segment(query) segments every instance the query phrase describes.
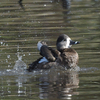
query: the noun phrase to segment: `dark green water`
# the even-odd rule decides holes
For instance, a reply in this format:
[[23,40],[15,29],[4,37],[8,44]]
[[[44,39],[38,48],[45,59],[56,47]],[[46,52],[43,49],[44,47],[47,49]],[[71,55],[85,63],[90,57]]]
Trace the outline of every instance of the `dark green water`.
[[[59,100],[63,99],[68,100],[66,99],[77,100],[100,100],[100,1],[98,0],[41,0],[23,0],[23,4],[25,11],[20,7],[17,0],[0,0],[0,99],[3,100],[9,99],[10,100],[29,100],[33,99],[37,100],[42,99],[49,100]],[[12,70],[17,66],[24,63],[25,68],[30,63],[40,57],[39,53],[37,49],[37,42],[40,40],[46,40],[51,47],[55,48],[56,40],[59,35],[64,33],[71,37],[72,40],[76,40],[81,42],[81,44],[72,47],[78,52],[80,59],[78,64],[81,69],[80,73],[63,71],[58,69],[51,69],[47,71],[43,71],[30,73],[23,71],[22,69],[18,70]],[[22,56],[22,61],[24,62],[19,62],[20,56]]]

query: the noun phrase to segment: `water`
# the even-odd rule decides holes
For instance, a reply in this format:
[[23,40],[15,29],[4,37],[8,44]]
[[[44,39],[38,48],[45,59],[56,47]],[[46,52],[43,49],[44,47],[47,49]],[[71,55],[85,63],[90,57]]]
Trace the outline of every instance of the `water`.
[[[67,99],[76,100],[100,100],[100,20],[100,1],[98,0],[41,0],[23,0],[23,4],[24,10],[19,5],[17,0],[0,0],[0,100],[13,99],[25,100],[34,99],[44,99],[48,100],[55,99],[59,100],[64,99],[69,100]],[[60,68],[55,69],[53,68],[49,70],[43,71],[43,70],[31,72],[29,73],[23,69],[29,66],[27,65],[40,57],[38,50],[36,45],[39,40],[45,40],[51,47],[55,48],[55,43],[58,36],[63,33],[66,34],[72,38],[72,40],[76,40],[81,42],[81,44],[72,47],[78,52],[80,58],[78,64],[81,69],[81,71],[77,73],[77,72],[61,70]],[[21,69],[18,67],[21,66]]]

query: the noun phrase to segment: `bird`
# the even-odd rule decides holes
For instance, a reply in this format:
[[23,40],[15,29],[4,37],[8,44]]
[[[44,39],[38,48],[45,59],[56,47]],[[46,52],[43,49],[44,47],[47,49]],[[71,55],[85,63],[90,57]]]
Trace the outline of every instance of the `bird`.
[[78,53],[72,48],[70,47],[75,44],[79,44],[81,42],[77,41],[72,41],[70,37],[69,36],[65,34],[61,34],[58,38],[56,42],[56,45],[57,49],[55,49],[51,47],[49,47],[45,41],[40,41],[37,43],[37,47],[40,52],[40,55],[43,57],[41,57],[35,61],[33,63],[29,64],[29,68],[27,70],[31,72],[32,71],[36,69],[49,69],[54,66],[58,66],[58,65],[63,67],[64,68],[68,69],[75,68],[77,66],[79,58]]

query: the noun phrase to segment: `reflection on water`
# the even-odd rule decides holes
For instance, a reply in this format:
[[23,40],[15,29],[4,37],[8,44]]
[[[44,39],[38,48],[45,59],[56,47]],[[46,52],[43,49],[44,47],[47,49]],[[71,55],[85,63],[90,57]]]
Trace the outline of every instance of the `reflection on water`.
[[[84,100],[84,99],[88,100],[95,99],[100,100],[100,85],[99,87],[100,81],[100,53],[100,15],[100,0],[27,0],[22,1],[25,12],[21,7],[16,0],[0,0],[0,77],[0,99],[43,99],[45,98],[50,99],[54,96],[54,99],[61,99]],[[46,40],[51,47],[55,48],[56,40],[58,36],[63,33],[66,34],[74,40],[79,40],[82,44],[73,47],[79,54],[80,59],[79,62],[79,66],[81,67],[81,71],[79,73],[73,72],[68,72],[56,69],[52,69],[48,71],[34,71],[33,73],[29,73],[23,69],[23,65],[26,68],[27,65],[35,60],[40,57],[36,45],[39,40]],[[23,70],[15,70],[16,68],[19,69],[20,65]],[[18,59],[21,55],[22,59]],[[19,51],[19,56],[17,55]],[[14,68],[15,65],[15,69]]]
[[79,81],[78,77],[78,73],[77,72],[73,72],[61,71],[57,72],[57,70],[53,69],[48,73],[43,73],[43,75],[38,79],[40,83],[39,86],[39,95],[40,99],[46,99],[44,98],[54,99],[58,98],[63,99],[71,99],[72,97],[72,95],[76,95],[79,93],[75,91],[76,89],[77,88],[78,88]]
[[[14,73],[14,70],[10,71],[6,71],[5,75],[11,75],[6,73],[12,73],[12,75],[11,76],[7,76],[10,78],[5,80],[7,81],[1,80],[1,85],[2,89],[1,91],[2,95],[1,96],[6,98],[8,96],[13,95],[14,97],[18,96],[23,97],[29,95],[29,98],[33,98],[37,97],[34,95],[38,95],[40,99],[47,99],[45,98],[53,99],[57,98],[64,99],[71,99],[72,97],[72,95],[76,95],[80,94],[75,90],[79,87],[78,85],[79,83],[78,74],[77,72],[67,71],[56,69],[52,68],[52,69],[44,71],[43,70],[35,72],[35,71],[32,73],[31,74],[27,72],[22,73],[18,73],[16,72],[17,74]],[[6,84],[7,86],[7,88],[5,88],[3,84]],[[12,88],[14,87],[15,89]],[[13,79],[13,83],[12,81]],[[29,84],[30,83],[32,84]]]
[[22,9],[25,11],[25,7],[24,9],[22,1],[24,0],[19,0],[18,2]]

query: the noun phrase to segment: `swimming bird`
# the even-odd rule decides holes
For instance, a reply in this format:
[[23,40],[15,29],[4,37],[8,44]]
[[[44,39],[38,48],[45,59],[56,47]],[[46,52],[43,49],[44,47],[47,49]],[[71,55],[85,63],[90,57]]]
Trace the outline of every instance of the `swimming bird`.
[[79,44],[81,42],[76,41],[72,41],[70,37],[69,36],[65,34],[61,34],[58,38],[56,42],[56,44],[57,50],[50,47],[46,44],[47,43],[43,41],[39,41],[37,44],[37,47],[40,52],[40,55],[43,57],[41,57],[35,61],[31,64],[29,64],[29,68],[26,70],[31,71],[37,69],[48,69],[52,67],[53,66],[57,66],[59,65],[66,68],[67,69],[73,68],[77,66],[79,57],[77,52],[72,48],[70,47],[75,44]]

